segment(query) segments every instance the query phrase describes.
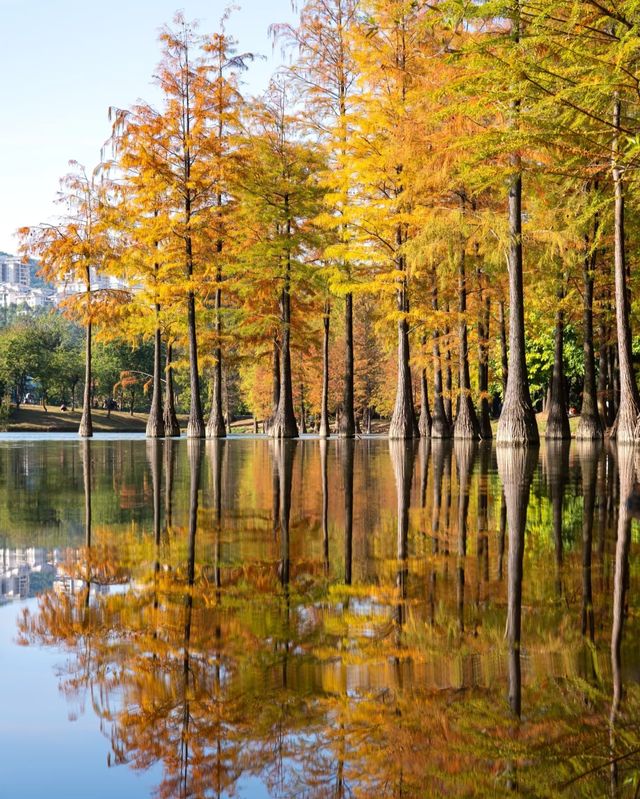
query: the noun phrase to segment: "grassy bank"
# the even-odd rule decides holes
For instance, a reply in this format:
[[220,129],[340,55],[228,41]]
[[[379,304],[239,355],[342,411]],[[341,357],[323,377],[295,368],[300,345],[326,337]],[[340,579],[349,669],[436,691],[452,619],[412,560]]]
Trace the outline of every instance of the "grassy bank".
[[[81,411],[61,411],[56,408],[50,408],[47,413],[39,406],[26,405],[12,411],[7,428],[9,432],[77,432],[81,416]],[[116,433],[145,432],[147,416],[144,412],[132,416],[127,412],[112,411],[107,417],[107,411],[94,409],[92,413],[94,432],[111,432]],[[232,426],[232,433],[252,434],[254,429],[252,419],[236,420]],[[378,419],[372,426],[372,432],[376,434],[386,434],[389,423]],[[537,417],[540,434],[543,438],[546,427],[546,414],[539,413]],[[571,431],[574,436],[579,422],[579,416],[570,418]],[[181,428],[186,431],[187,415],[179,417]],[[497,420],[492,423],[495,437],[497,426]],[[262,433],[262,425],[258,428]]]

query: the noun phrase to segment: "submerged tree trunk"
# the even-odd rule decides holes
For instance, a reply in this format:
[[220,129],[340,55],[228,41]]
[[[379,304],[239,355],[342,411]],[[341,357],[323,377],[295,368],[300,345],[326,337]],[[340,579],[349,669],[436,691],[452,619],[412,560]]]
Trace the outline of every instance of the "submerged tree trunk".
[[409,333],[407,317],[409,306],[407,291],[404,257],[400,255],[397,268],[400,285],[397,291],[397,306],[400,316],[397,324],[398,338],[398,369],[396,399],[394,409],[389,428],[389,439],[409,439],[418,437],[419,435],[413,404],[412,380],[410,366]]
[[546,439],[560,440],[569,439],[571,435],[566,404],[563,351],[564,335],[564,312],[562,304],[565,295],[564,284],[564,277],[561,277],[561,289],[558,292],[558,305],[556,313],[555,326],[554,361],[550,389],[550,402],[547,410],[548,414],[547,425],[545,435]]
[[459,311],[460,315],[459,326],[459,392],[458,409],[453,432],[454,438],[478,440],[480,436],[479,424],[471,396],[471,390],[468,351],[468,344],[466,314],[466,276],[464,242],[459,255],[458,275]]
[[165,431],[165,435],[171,437],[180,435],[180,429],[175,410],[175,401],[173,383],[172,352],[173,348],[171,343],[168,341],[166,347],[166,363],[165,367],[166,379],[166,385],[164,409],[163,414]]
[[640,430],[638,424],[640,413],[640,398],[633,371],[626,265],[624,218],[625,213],[624,202],[623,170],[618,162],[621,107],[620,98],[615,96],[613,120],[615,132],[612,148],[612,169],[615,199],[614,210],[614,254],[615,300],[619,368],[620,396],[616,419],[610,431],[611,438],[615,438],[620,442],[630,442],[640,439]]
[[594,242],[592,242],[593,251],[588,253],[589,239],[585,237],[586,252],[583,261],[583,327],[584,379],[580,421],[576,433],[576,438],[584,440],[597,440],[603,438],[603,427],[598,405],[598,399],[596,387],[595,359],[593,333],[593,298],[594,272],[596,264],[597,252],[594,246],[598,220],[594,224]]
[[[421,370],[421,409],[418,424],[419,433],[421,437],[430,437],[432,429],[432,419],[429,407],[428,394],[427,372],[425,366]],[[422,346],[424,350],[426,342],[426,335],[422,336]]]
[[153,385],[153,391],[151,405],[146,428],[146,436],[150,438],[155,438],[164,437],[165,433],[165,428],[162,405],[162,368],[161,359],[162,339],[159,321],[160,306],[157,303],[155,307],[156,321],[154,340]]
[[322,384],[319,436],[326,439],[330,433],[328,414],[329,373],[329,343],[330,321],[330,310],[331,312],[330,300],[326,298],[323,317],[323,361]]
[[92,324],[90,319],[86,322],[85,335],[85,380],[84,385],[82,414],[79,429],[79,436],[86,438],[91,437],[93,433],[91,410],[91,394],[92,372]]
[[[441,353],[439,339],[439,330],[434,328],[433,333],[433,357],[434,391],[433,409],[431,433],[432,438],[451,438],[451,429],[446,415],[443,396]],[[433,281],[432,298],[432,309],[437,312],[438,308],[438,293],[435,270],[432,274]]]
[[353,294],[348,292],[345,296],[345,360],[344,383],[342,412],[340,417],[339,436],[343,438],[353,438],[355,434],[354,389],[354,360],[353,337]]

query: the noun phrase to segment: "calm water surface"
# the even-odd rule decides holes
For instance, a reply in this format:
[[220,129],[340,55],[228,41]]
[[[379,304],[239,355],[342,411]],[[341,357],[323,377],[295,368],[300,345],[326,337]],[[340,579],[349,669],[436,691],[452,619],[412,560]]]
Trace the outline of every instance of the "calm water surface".
[[286,443],[250,439],[221,442],[43,439],[0,441],[0,796],[45,797],[407,797],[436,796],[638,796],[640,781],[640,642],[637,557],[639,539],[627,505],[640,463],[632,449],[554,445],[530,452],[456,443],[390,443],[383,439]]

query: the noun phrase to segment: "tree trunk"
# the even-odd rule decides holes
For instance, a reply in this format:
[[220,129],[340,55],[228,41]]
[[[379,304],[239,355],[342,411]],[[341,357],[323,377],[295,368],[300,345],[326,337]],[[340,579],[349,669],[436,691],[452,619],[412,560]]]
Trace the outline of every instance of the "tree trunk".
[[[433,335],[433,361],[434,383],[434,394],[432,424],[431,433],[432,438],[442,439],[451,437],[451,428],[446,415],[443,397],[441,357],[439,338],[439,330],[434,328]],[[433,279],[432,300],[432,309],[437,312],[438,308],[438,293],[435,270],[432,274]]]
[[396,401],[389,429],[389,439],[409,439],[418,437],[419,435],[413,404],[412,380],[410,366],[409,335],[408,323],[406,316],[409,310],[404,259],[400,256],[397,269],[401,283],[400,287],[397,291],[397,308],[401,315],[397,323],[398,345],[398,363]]
[[521,201],[522,195],[521,159],[519,155],[513,155],[511,161],[514,171],[509,190],[509,254],[508,258],[509,278],[509,342],[508,381],[502,410],[498,425],[497,444],[538,444],[539,438],[536,417],[531,403],[525,355],[524,308],[521,229],[522,215]]
[[610,425],[612,421],[609,416],[609,404],[607,400],[608,353],[608,348],[606,343],[607,337],[604,321],[601,321],[599,325],[599,362],[598,371],[597,396],[598,412],[600,416],[602,429],[605,430]]
[[154,337],[153,385],[153,391],[150,410],[147,422],[146,431],[146,436],[150,438],[160,438],[165,436],[165,428],[162,409],[162,380],[161,349],[162,345],[161,332],[159,321],[160,306],[157,303],[155,307],[156,319],[156,327]]
[[302,381],[300,384],[300,430],[301,434],[307,434],[306,415],[305,411],[304,390],[304,384]]
[[595,639],[595,625],[592,584],[592,560],[593,538],[594,515],[596,499],[596,483],[598,459],[602,449],[581,442],[578,449],[582,481],[582,493],[584,500],[582,519],[582,614],[581,629],[582,635],[588,638],[593,643]]
[[612,169],[615,199],[614,212],[614,255],[615,301],[619,368],[620,396],[616,419],[610,431],[610,437],[622,443],[636,441],[640,436],[638,421],[640,414],[640,399],[633,369],[627,286],[624,220],[624,201],[623,170],[618,163],[621,104],[619,97],[615,95],[613,121],[615,132],[612,148]]
[[321,406],[321,414],[319,432],[319,437],[324,438],[329,437],[330,433],[328,414],[329,373],[329,344],[330,322],[330,310],[331,312],[330,300],[326,298],[323,317],[323,362],[322,383]]
[[[293,438],[298,436],[298,430],[294,413],[290,353],[290,330],[291,324],[290,299],[290,257],[287,252],[284,280],[280,301],[281,321],[281,339],[279,393],[278,407],[273,421],[272,435],[276,438]],[[290,221],[287,226],[290,232]]]
[[355,433],[354,390],[354,361],[353,338],[353,294],[348,292],[345,296],[345,361],[344,384],[342,413],[340,417],[339,436],[343,438],[353,438]]
[[506,392],[508,381],[508,356],[507,339],[504,300],[500,300],[499,305],[500,340],[502,381],[503,401],[506,396]]
[[555,328],[554,361],[551,383],[551,392],[545,436],[546,440],[563,440],[571,437],[566,405],[563,353],[564,325],[564,312],[562,304],[565,295],[564,284],[564,277],[561,277],[561,284],[558,294],[558,304],[556,313]]
[[85,379],[83,397],[83,406],[81,419],[79,429],[79,436],[86,438],[91,437],[93,433],[91,410],[91,394],[92,372],[92,324],[90,319],[86,322],[85,335]]
[[[598,440],[603,438],[603,428],[598,406],[598,399],[596,387],[595,359],[593,333],[593,298],[594,276],[597,254],[597,250],[593,246],[593,252],[589,253],[589,239],[585,236],[585,243],[586,249],[583,261],[583,284],[584,288],[583,305],[583,325],[584,379],[580,421],[576,433],[576,438],[584,440]],[[598,224],[597,219],[594,223],[594,244]]]
[[[418,425],[420,436],[430,438],[432,429],[432,419],[429,407],[428,396],[428,388],[426,367],[421,369],[421,410]],[[426,343],[426,335],[422,336],[422,345],[423,351]]]
[[[216,274],[217,287],[215,292],[214,309],[215,319],[214,326],[216,341],[214,356],[212,402],[210,414],[206,429],[206,438],[225,438],[226,430],[222,404],[222,385],[223,381],[222,370],[222,350],[220,341],[221,331],[221,319],[220,315],[221,303],[221,290],[220,285],[222,277],[219,265]],[[218,254],[222,249],[222,243],[218,241]]]
[[491,424],[491,416],[489,398],[489,345],[491,300],[489,295],[483,296],[481,280],[479,275],[480,309],[478,328],[479,337],[478,350],[478,383],[480,395],[480,410],[479,419],[480,435],[483,440],[490,440],[493,436]]
[[165,398],[163,414],[165,431],[165,436],[172,437],[180,435],[180,429],[175,410],[175,401],[173,383],[172,354],[172,344],[168,341],[166,347],[166,362],[165,366],[166,382]]
[[[452,399],[453,387],[452,378],[451,357],[450,330],[447,324],[444,328],[444,351],[445,369],[444,404],[444,408],[447,421],[449,428],[453,431],[454,418],[453,420]],[[445,310],[448,317],[449,312],[449,302],[447,300]]]
[[462,242],[459,255],[458,274],[459,309],[460,316],[459,323],[459,394],[458,409],[453,432],[454,438],[477,440],[480,436],[479,424],[471,396],[471,390],[468,353],[468,341],[466,317],[466,274],[464,244]]
[[[193,290],[189,290],[187,297],[187,308],[188,312],[187,327],[189,354],[190,393],[190,410],[187,431],[187,438],[202,438],[205,434],[205,428],[200,393],[200,378],[198,364],[197,337],[196,324],[195,294]],[[186,253],[187,277],[190,282],[193,275],[193,260],[191,236],[187,236],[185,241]],[[190,219],[189,203],[187,203],[187,226]]]

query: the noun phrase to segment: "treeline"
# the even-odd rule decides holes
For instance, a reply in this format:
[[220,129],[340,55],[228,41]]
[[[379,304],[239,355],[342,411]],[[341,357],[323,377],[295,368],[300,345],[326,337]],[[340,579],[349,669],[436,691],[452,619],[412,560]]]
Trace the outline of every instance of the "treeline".
[[[44,410],[51,404],[75,410],[83,391],[85,371],[82,327],[57,313],[45,311],[31,311],[15,306],[8,309],[4,321],[0,325],[0,394],[19,408],[22,403],[41,404]],[[153,363],[153,350],[150,344],[143,341],[132,346],[124,342],[98,342],[93,352],[91,381],[89,393],[91,407],[112,408],[116,406],[131,412],[148,410],[149,402],[146,396]]]
[[349,438],[377,412],[390,414],[390,437],[490,438],[491,416],[500,411],[498,442],[525,443],[539,440],[531,392],[548,410],[547,438],[569,438],[568,403],[580,406],[579,438],[600,439],[605,431],[623,441],[640,438],[640,399],[634,374],[631,327],[637,208],[637,22],[640,0],[616,3],[558,0],[493,2],[368,0],[307,0],[297,26],[273,25],[271,34],[291,55],[291,64],[276,74],[262,98],[243,97],[240,77],[255,55],[238,51],[222,20],[216,34],[202,35],[180,15],[161,34],[162,59],[155,75],[164,100],[157,108],[143,102],[127,109],[111,108],[112,130],[101,165],[92,173],[77,167],[61,183],[68,213],[58,224],[23,230],[23,251],[39,257],[45,277],[75,281],[66,310],[85,326],[84,413],[79,433],[90,436],[91,347],[94,327],[102,340],[142,338],[153,343],[153,388],[147,435],[176,434],[173,379],[188,375],[189,437],[224,437],[229,423],[223,405],[224,375],[236,374],[245,403],[275,437],[295,437],[313,413],[321,436],[333,430]]

